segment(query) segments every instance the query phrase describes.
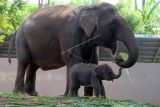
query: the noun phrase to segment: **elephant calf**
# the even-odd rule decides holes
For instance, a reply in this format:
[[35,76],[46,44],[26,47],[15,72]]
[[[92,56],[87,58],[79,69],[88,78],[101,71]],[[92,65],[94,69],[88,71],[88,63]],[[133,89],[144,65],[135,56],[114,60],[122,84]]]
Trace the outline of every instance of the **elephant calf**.
[[119,74],[117,75],[115,75],[113,71],[110,66],[109,66],[106,64],[98,66],[97,65],[89,64],[79,63],[74,65],[70,68],[69,81],[70,87],[69,91],[69,95],[72,96],[77,96],[78,94],[78,90],[80,87],[80,85],[85,86],[90,86],[94,89],[94,93],[96,97],[100,97],[98,96],[100,95],[104,97],[106,97],[104,87],[102,81],[103,80],[113,81],[113,79],[117,79],[121,76],[121,72],[122,68],[119,69]]

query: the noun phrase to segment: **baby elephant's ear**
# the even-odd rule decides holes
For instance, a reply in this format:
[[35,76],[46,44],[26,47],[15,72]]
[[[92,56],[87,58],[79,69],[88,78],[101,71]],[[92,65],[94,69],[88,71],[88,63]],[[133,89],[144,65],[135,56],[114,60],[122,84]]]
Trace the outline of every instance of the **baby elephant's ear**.
[[93,10],[86,10],[82,12],[80,17],[80,21],[79,24],[84,31],[86,35],[86,36],[90,37],[94,32],[96,30],[98,21],[98,17],[96,15]]

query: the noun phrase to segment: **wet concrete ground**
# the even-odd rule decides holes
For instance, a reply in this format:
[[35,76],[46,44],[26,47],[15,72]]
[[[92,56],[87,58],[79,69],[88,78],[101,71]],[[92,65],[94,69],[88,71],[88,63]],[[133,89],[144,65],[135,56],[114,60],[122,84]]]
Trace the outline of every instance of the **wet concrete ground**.
[[[151,63],[137,63],[136,65],[129,69],[128,68],[128,72],[124,71],[119,79],[113,81],[113,83],[108,81],[104,81],[104,84],[106,92],[107,97],[111,99],[117,99],[126,100],[128,99],[137,101],[142,102],[146,102],[160,105],[160,65],[159,63],[155,64]],[[39,95],[56,96],[61,95],[64,93],[65,89],[66,81],[65,83],[66,77],[66,67],[64,67],[59,69],[47,71],[42,71],[40,68],[37,72],[36,88]],[[8,62],[7,58],[0,58],[0,92],[4,92],[11,93],[14,87],[14,83],[16,74],[16,70],[17,64],[16,59],[12,59],[12,64],[8,66]],[[118,66],[117,66],[111,62],[108,62],[108,63],[117,74],[118,72]],[[79,92],[80,95],[83,95],[83,92],[82,87]],[[101,63],[99,64],[105,63],[107,62],[99,62]]]

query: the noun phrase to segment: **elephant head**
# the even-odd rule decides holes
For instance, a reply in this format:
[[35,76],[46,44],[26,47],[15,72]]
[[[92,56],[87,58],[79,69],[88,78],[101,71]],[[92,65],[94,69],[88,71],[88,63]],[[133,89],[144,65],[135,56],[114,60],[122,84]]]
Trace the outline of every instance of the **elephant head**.
[[119,68],[119,73],[116,75],[113,71],[111,67],[106,64],[98,66],[95,70],[97,74],[100,79],[105,80],[114,81],[112,80],[117,79],[121,76],[121,72],[123,68]]
[[111,50],[114,55],[117,47],[116,44],[116,43],[118,40],[123,42],[126,47],[127,47],[128,53],[128,58],[126,61],[122,60],[119,60],[115,63],[119,66],[123,68],[128,68],[132,66],[136,63],[138,56],[138,46],[135,37],[133,33],[126,22],[123,18],[123,17],[118,14],[118,12],[114,6],[110,4],[106,3],[103,3],[96,6],[92,6],[82,11],[79,24],[82,29],[87,37],[92,38],[98,36],[96,35],[101,35],[96,38],[94,43],[96,47],[97,46],[102,46]]

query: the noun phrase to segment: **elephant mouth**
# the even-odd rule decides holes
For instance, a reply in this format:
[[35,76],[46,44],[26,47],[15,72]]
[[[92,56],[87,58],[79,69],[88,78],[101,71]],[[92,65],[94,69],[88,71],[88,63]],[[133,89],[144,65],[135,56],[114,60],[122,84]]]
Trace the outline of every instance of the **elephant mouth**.
[[[128,58],[128,52],[127,54],[125,53],[119,52],[121,53],[119,53],[114,57],[114,61],[117,63],[121,62],[121,63],[127,60]],[[127,55],[122,55],[125,54]]]
[[121,67],[124,68],[129,68],[133,66],[137,61],[138,57],[138,51],[139,53],[138,49],[138,45],[134,35],[132,32],[128,32],[127,34],[123,34],[123,33],[122,31],[119,35],[118,33],[118,36],[117,40],[122,42],[123,43],[127,50],[127,54],[123,56],[119,55],[117,55],[115,59],[116,59],[116,64]]

